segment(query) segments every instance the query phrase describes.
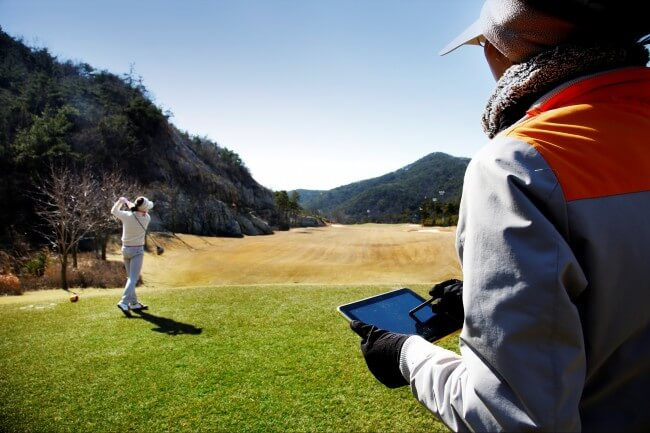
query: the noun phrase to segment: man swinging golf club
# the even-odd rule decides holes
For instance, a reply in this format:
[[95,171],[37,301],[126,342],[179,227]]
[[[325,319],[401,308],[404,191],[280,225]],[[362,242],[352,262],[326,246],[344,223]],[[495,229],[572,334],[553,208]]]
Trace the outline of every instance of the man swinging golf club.
[[[127,280],[121,300],[117,304],[118,309],[127,317],[131,317],[131,311],[139,311],[148,309],[148,307],[140,302],[136,296],[135,287],[140,275],[143,262],[146,231],[151,219],[148,213],[155,204],[146,198],[141,196],[133,203],[124,197],[120,197],[111,209],[111,213],[121,221],[123,226],[122,237],[122,253],[127,275]],[[128,210],[121,210],[123,204],[127,206]]]

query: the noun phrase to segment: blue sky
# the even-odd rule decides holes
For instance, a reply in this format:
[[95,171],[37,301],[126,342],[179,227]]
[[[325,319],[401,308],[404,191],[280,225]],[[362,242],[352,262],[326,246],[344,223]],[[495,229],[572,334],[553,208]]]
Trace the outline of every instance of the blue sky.
[[480,127],[480,116],[494,83],[479,47],[465,47],[443,58],[436,53],[478,16],[482,0],[252,0],[176,1],[154,0],[68,1],[0,0],[0,26],[12,36],[20,36],[30,45],[47,48],[60,59],[82,61],[117,74],[127,73],[132,63],[158,105],[175,113],[171,122],[193,134],[204,135],[239,153],[258,182],[275,190],[300,188],[327,189],[391,172],[436,150],[458,156],[471,156],[487,141]]

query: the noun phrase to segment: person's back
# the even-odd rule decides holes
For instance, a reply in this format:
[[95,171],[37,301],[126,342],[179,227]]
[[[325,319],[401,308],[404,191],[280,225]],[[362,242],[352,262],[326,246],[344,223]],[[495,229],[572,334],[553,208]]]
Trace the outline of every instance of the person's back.
[[115,206],[111,209],[111,213],[121,221],[123,226],[121,239],[123,246],[143,246],[145,243],[145,237],[146,231],[151,219],[150,215],[146,213],[128,210],[128,211],[121,210]]
[[557,215],[555,225],[561,229],[585,276],[587,284],[581,291],[571,294],[579,313],[585,345],[586,377],[580,404],[582,427],[585,431],[646,430],[650,427],[650,412],[644,409],[650,382],[650,282],[648,274],[650,251],[650,142],[650,68],[625,68],[578,81],[551,100],[537,107],[532,118],[505,131],[504,135],[529,143],[540,153],[558,178],[566,203],[566,213]]
[[[387,333],[355,322],[352,327],[362,338],[362,349],[371,371],[380,379],[390,377],[393,383],[409,383],[416,398],[455,431],[650,431],[650,411],[645,410],[645,395],[650,383],[650,283],[646,270],[650,249],[650,228],[646,216],[650,208],[650,69],[646,67],[649,52],[637,40],[650,32],[646,3],[600,1],[487,0],[479,20],[443,51],[448,52],[466,43],[484,43],[485,56],[498,83],[483,115],[484,130],[491,139],[471,160],[465,176],[456,244],[463,269],[463,304],[465,317],[460,339],[460,357],[419,337]],[[563,13],[572,7],[589,17],[574,14],[571,22]]]
[[[566,307],[576,306],[579,323],[563,320],[564,314],[553,315],[548,332],[571,348],[549,355],[560,370],[567,367],[561,361],[572,361],[578,376],[574,384],[578,389],[580,422],[584,431],[647,430],[650,426],[650,412],[643,410],[646,392],[650,387],[650,281],[647,274],[650,252],[650,226],[646,223],[650,208],[650,154],[647,139],[650,135],[650,68],[624,68],[582,78],[553,91],[530,110],[527,118],[498,134],[473,160],[466,179],[465,198],[488,215],[495,206],[486,191],[500,188],[489,177],[475,176],[476,172],[508,164],[503,170],[521,182],[520,190],[537,207],[538,217],[529,214],[525,223],[535,225],[550,221],[563,238],[556,252],[541,246],[516,252],[532,262],[531,268],[542,268],[552,262],[567,266],[554,272],[570,297]],[[535,375],[527,374],[534,365],[526,364],[527,351],[522,346],[499,374],[515,387],[542,387],[552,376],[542,376],[540,383],[535,383]],[[503,342],[486,339],[484,331],[463,336],[472,347],[488,357],[503,349]],[[495,232],[513,230],[512,215],[500,222],[486,222]],[[459,238],[464,239],[467,230],[475,231],[482,223],[460,221]],[[493,323],[503,322],[472,314],[472,300],[466,307],[469,316]],[[515,302],[543,304],[536,296],[525,296]],[[544,329],[533,328],[519,337],[539,340],[535,333]],[[550,262],[553,254],[575,256]],[[558,298],[544,305],[550,308],[563,303]],[[493,306],[497,312],[504,299],[499,297]],[[464,268],[477,269],[478,263],[464,263]],[[506,324],[503,332],[517,333]],[[480,309],[489,310],[486,299]],[[465,285],[473,284],[469,274]]]

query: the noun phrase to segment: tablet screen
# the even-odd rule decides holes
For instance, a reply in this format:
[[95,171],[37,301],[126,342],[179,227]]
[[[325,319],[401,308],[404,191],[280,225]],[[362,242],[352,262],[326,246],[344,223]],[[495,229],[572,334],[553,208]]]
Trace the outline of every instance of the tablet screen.
[[406,334],[418,334],[429,340],[442,337],[453,331],[448,329],[447,323],[440,320],[433,312],[431,308],[427,306],[415,313],[417,321],[409,315],[409,311],[416,307],[425,301],[422,297],[409,289],[399,289],[386,293],[341,306],[337,309],[350,320],[359,320],[389,331]]

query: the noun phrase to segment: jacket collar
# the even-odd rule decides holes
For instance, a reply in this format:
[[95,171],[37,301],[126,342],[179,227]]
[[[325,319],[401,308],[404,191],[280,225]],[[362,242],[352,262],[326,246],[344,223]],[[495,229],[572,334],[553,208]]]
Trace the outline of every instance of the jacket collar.
[[570,81],[561,85],[550,91],[536,101],[526,112],[528,118],[556,108],[563,107],[581,99],[585,96],[595,91],[606,87],[626,85],[634,86],[639,85],[645,90],[650,89],[650,68],[646,67],[626,67],[594,74],[587,75]]

